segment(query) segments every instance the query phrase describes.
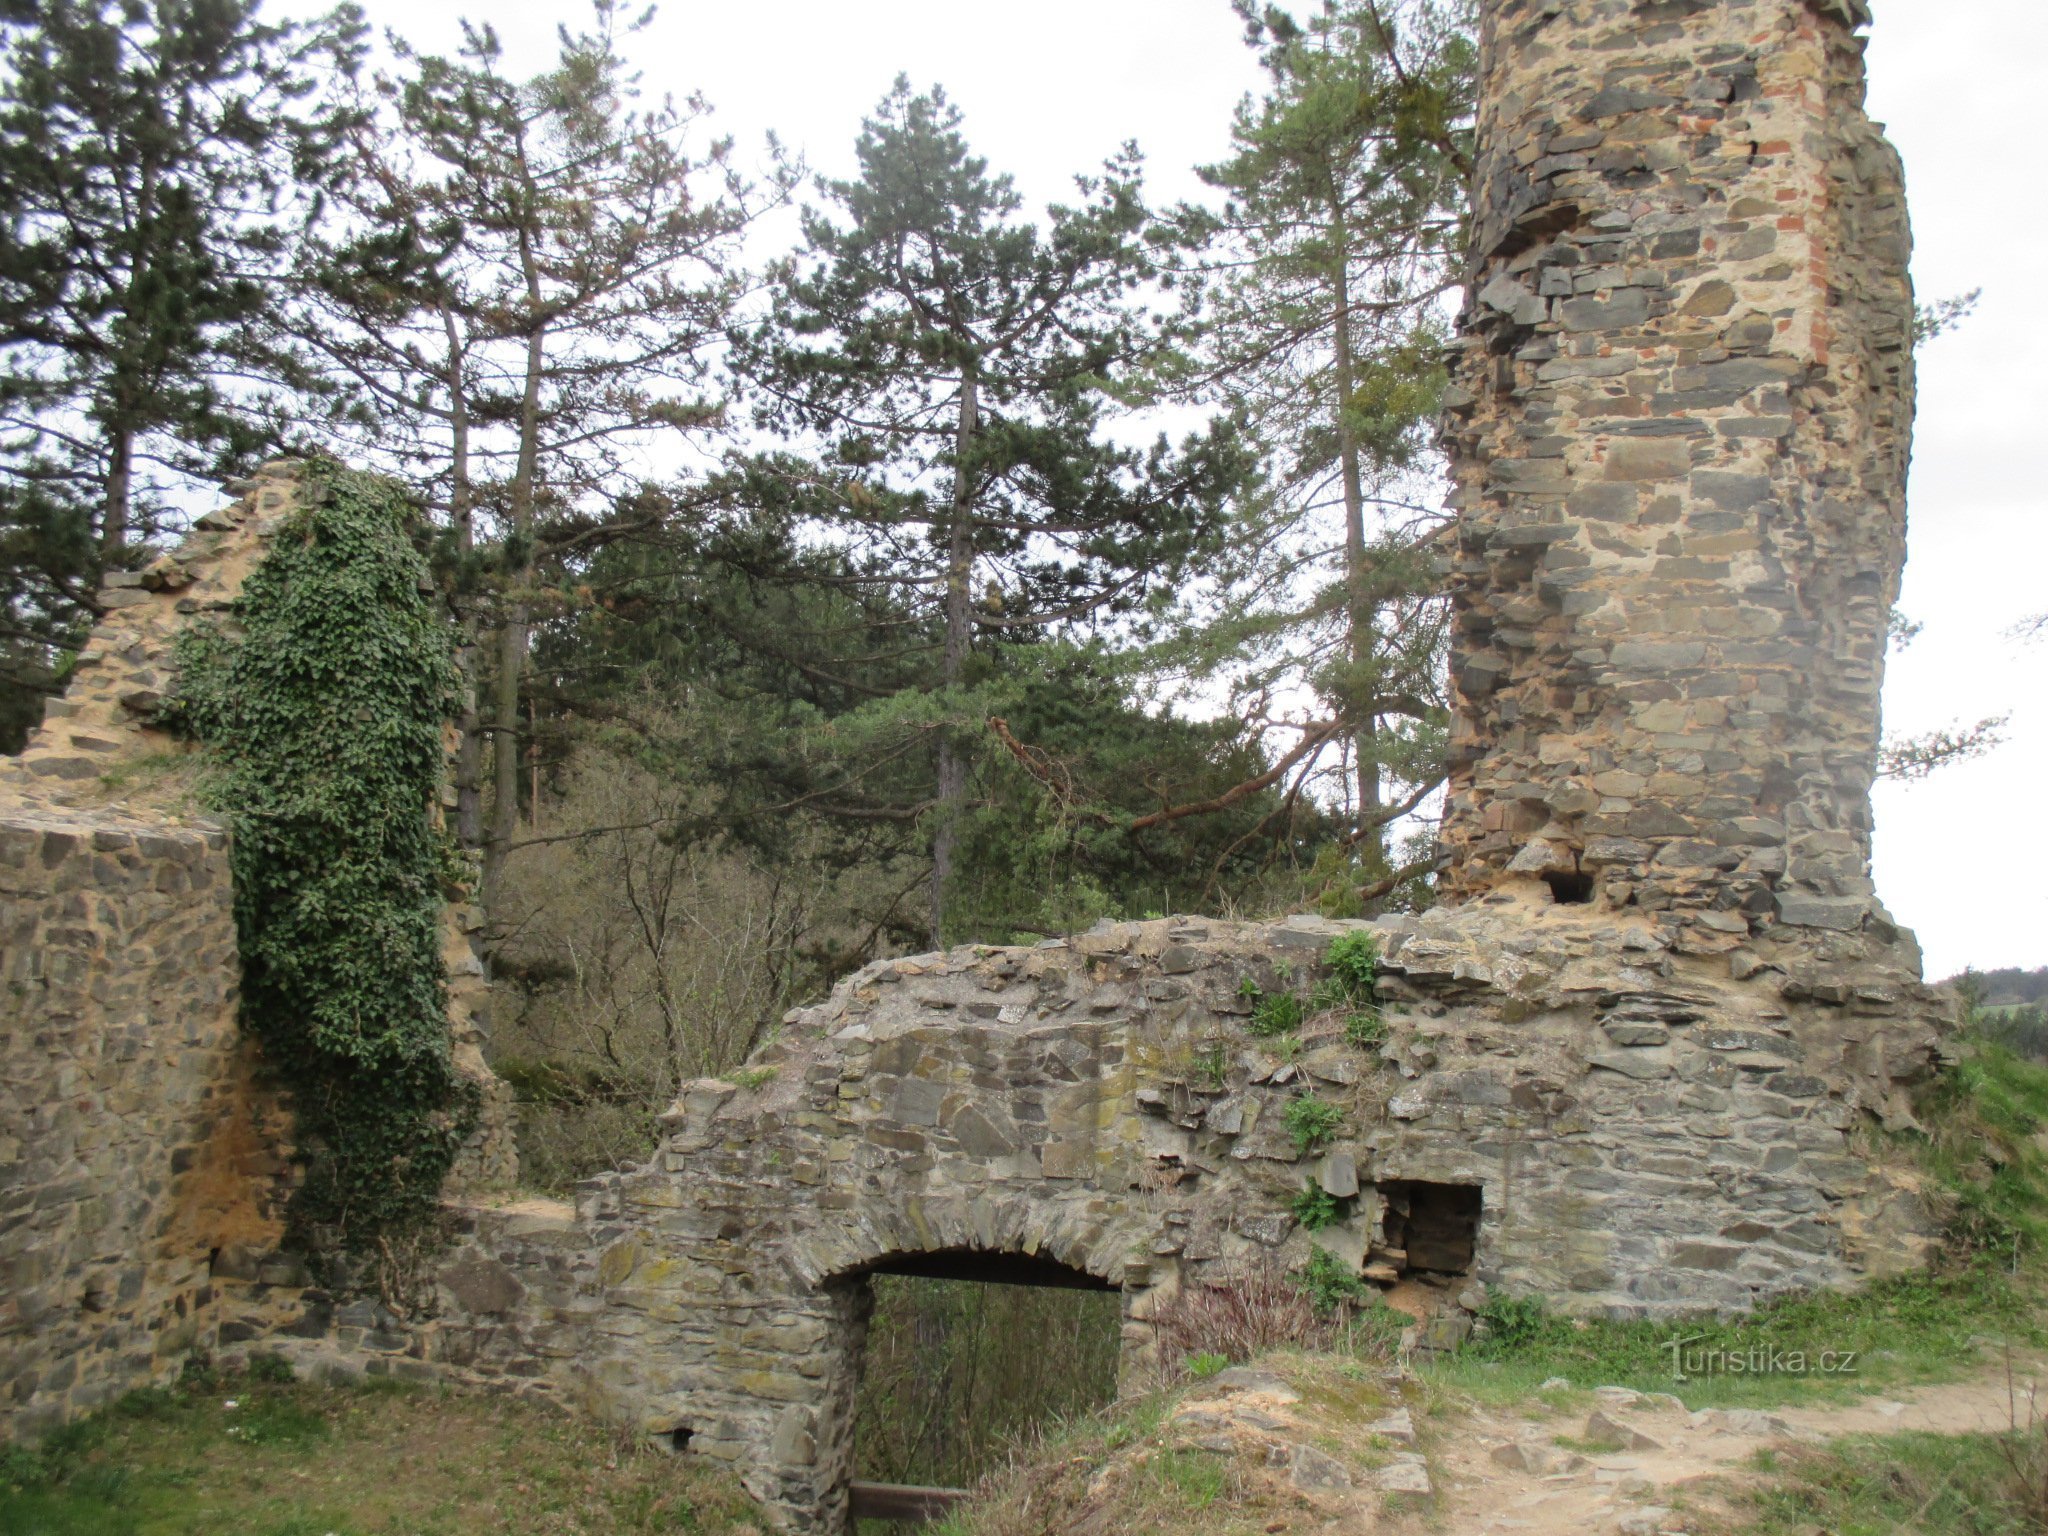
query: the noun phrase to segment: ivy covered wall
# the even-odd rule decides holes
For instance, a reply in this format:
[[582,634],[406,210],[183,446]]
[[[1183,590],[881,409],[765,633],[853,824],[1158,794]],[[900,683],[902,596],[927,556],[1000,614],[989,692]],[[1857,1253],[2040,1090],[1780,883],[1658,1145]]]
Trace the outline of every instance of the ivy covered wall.
[[210,749],[203,798],[228,825],[243,976],[242,1020],[293,1099],[303,1179],[292,1204],[293,1238],[312,1249],[363,1248],[420,1227],[435,1209],[442,1182],[474,1120],[475,1090],[454,1071],[441,952],[443,899],[460,872],[434,808],[444,768],[443,724],[453,709],[456,680],[449,625],[429,589],[405,494],[391,481],[316,464],[262,564],[250,575],[226,622],[195,626],[178,643],[179,678],[170,717]]

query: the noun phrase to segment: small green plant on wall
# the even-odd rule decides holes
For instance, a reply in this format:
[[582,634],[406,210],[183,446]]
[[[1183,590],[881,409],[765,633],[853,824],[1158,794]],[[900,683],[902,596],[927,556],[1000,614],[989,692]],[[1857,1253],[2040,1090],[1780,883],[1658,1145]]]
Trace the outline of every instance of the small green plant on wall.
[[1325,952],[1324,963],[1347,1000],[1356,1003],[1369,1003],[1373,996],[1379,958],[1375,935],[1366,931],[1353,931],[1333,939]]
[[1301,998],[1291,991],[1266,993],[1252,976],[1246,976],[1239,982],[1237,997],[1252,1006],[1247,1026],[1249,1032],[1257,1037],[1270,1039],[1291,1034],[1300,1028],[1306,1017],[1306,1009]]
[[1255,1004],[1249,1027],[1254,1036],[1269,1038],[1295,1033],[1304,1021],[1306,1015],[1302,1000],[1292,993],[1277,993],[1263,996]]
[[1333,1140],[1342,1124],[1343,1112],[1336,1104],[1310,1093],[1297,1096],[1288,1105],[1283,1121],[1298,1154],[1306,1156],[1319,1150]]
[[1384,1018],[1375,1009],[1353,1010],[1347,1015],[1345,1027],[1346,1041],[1359,1050],[1376,1050],[1386,1042],[1387,1030]]
[[1336,1254],[1318,1246],[1311,1249],[1308,1260],[1293,1276],[1295,1282],[1309,1298],[1317,1314],[1328,1315],[1341,1307],[1358,1305],[1377,1300],[1377,1293]]
[[1341,1203],[1316,1182],[1311,1179],[1293,1199],[1290,1209],[1295,1220],[1308,1232],[1317,1232],[1335,1224],[1341,1217]]
[[1315,1001],[1320,1010],[1343,1015],[1346,1041],[1356,1049],[1376,1050],[1387,1041],[1386,1023],[1373,999],[1379,958],[1375,935],[1358,930],[1333,939],[1324,954],[1324,963],[1331,974],[1317,988]]

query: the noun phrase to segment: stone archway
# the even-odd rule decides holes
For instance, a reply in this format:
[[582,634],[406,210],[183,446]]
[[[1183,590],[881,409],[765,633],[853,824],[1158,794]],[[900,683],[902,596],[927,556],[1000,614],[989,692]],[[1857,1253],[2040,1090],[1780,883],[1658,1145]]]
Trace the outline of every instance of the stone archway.
[[[1139,1375],[1153,1360],[1147,1299],[1159,1272],[1160,1192],[1145,1179],[1128,1018],[1065,1019],[1072,954],[1052,951],[1025,967],[1011,953],[965,952],[872,969],[921,994],[880,1010],[827,1004],[839,1028],[803,1029],[763,1053],[741,1080],[692,1084],[666,1121],[663,1148],[651,1166],[602,1181],[587,1203],[596,1235],[614,1234],[597,1264],[604,1300],[590,1385],[605,1408],[649,1434],[734,1463],[749,1487],[789,1529],[838,1533],[844,1526],[852,1460],[852,1408],[866,1318],[865,1277],[880,1270],[956,1271],[974,1264],[1060,1267],[1123,1293],[1123,1373]],[[1048,981],[1060,1002],[1041,1013]]]
[[[885,1265],[1007,1255],[1064,1266],[1122,1290],[1124,1377],[1137,1382],[1156,1361],[1158,1304],[1181,1286],[1225,1281],[1245,1262],[1297,1271],[1320,1248],[1361,1280],[1430,1287],[1451,1337],[1482,1283],[1620,1315],[1745,1305],[1786,1288],[1851,1283],[1899,1219],[1884,1175],[1848,1154],[1852,1109],[1885,1083],[1841,1054],[1834,1010],[1735,980],[1721,957],[1676,955],[1649,928],[1564,906],[1471,910],[1348,925],[1301,918],[1268,927],[1169,921],[1115,926],[1033,949],[973,948],[870,965],[818,1006],[798,1011],[744,1072],[688,1085],[649,1165],[586,1185],[577,1232],[595,1272],[563,1301],[581,1335],[524,1345],[564,1359],[590,1406],[645,1433],[729,1462],[784,1529],[838,1535],[844,1521],[864,1308],[858,1277]],[[1253,997],[1316,997],[1332,940],[1358,930],[1376,934],[1381,971],[1374,1027],[1310,1004],[1284,1039],[1260,1032]]]
[[[860,1442],[854,1428],[861,1415],[856,1406],[869,1371],[873,1332],[870,1324],[877,1278],[893,1276],[955,1283],[972,1288],[1088,1290],[1116,1299],[1120,1319],[1117,1378],[1118,1389],[1144,1385],[1151,1375],[1152,1331],[1147,1323],[1130,1319],[1133,1302],[1147,1293],[1144,1288],[1126,1289],[1119,1280],[1039,1252],[973,1247],[897,1252],[825,1281],[825,1287],[847,1293],[852,1322],[834,1370],[846,1379],[829,1384],[826,1400],[849,1404],[846,1412],[831,1417],[829,1439],[818,1444],[818,1480],[828,1488],[819,1524],[826,1530],[850,1529],[863,1513],[881,1515],[885,1509],[917,1509],[920,1516],[944,1509],[922,1497],[904,1499],[912,1490],[874,1481],[873,1448]],[[949,1403],[950,1415],[971,1415],[975,1407],[965,1399]],[[928,1485],[935,1480],[925,1475],[913,1481]]]

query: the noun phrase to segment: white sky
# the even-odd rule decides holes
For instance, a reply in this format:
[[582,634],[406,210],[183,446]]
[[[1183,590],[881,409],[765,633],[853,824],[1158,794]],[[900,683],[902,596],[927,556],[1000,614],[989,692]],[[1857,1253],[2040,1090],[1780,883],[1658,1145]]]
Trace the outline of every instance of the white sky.
[[[1923,351],[1904,610],[1926,630],[1891,666],[1886,694],[1887,727],[1910,732],[2010,711],[2007,743],[1989,758],[1949,769],[1919,786],[1883,785],[1876,800],[1878,889],[1896,914],[1922,936],[1930,977],[1962,968],[2048,964],[2048,813],[2039,798],[2048,761],[2048,642],[2024,646],[2006,633],[2022,616],[2048,609],[2048,498],[2031,454],[2048,431],[2038,360],[2048,357],[2048,214],[2032,183],[2032,105],[2048,50],[2048,8],[2038,0],[1878,0],[1871,56],[1871,108],[1904,153],[1918,243],[1914,271],[1923,300],[1984,288],[1977,317]],[[1127,137],[1140,141],[1157,197],[1194,195],[1192,166],[1225,153],[1231,107],[1259,76],[1226,0],[1060,0],[978,5],[949,0],[784,0],[750,6],[671,0],[631,50],[652,93],[703,91],[746,158],[770,128],[824,173],[847,174],[859,121],[903,70],[918,87],[941,83],[966,114],[969,142],[1034,203],[1066,195],[1073,174],[1093,169]],[[365,0],[373,25],[398,27],[419,48],[452,51],[462,13],[492,20],[507,43],[509,68],[523,74],[550,59],[556,17],[581,18],[567,4],[492,6],[448,0]],[[318,7],[287,0],[277,10],[305,15]]]

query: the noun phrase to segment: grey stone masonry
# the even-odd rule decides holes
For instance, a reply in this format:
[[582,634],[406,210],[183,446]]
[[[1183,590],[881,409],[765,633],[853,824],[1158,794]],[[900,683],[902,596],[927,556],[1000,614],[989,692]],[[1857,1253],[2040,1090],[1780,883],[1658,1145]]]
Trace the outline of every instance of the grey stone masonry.
[[1910,244],[1898,158],[1863,112],[1862,5],[1798,0],[1485,0],[1473,267],[1446,433],[1456,485],[1452,770],[1443,833],[1451,901],[1508,883],[1550,879],[1609,905],[1739,917],[1742,926],[1856,927],[1869,905],[1870,810],[1887,621],[1904,562],[1904,487],[1913,405]]
[[[230,488],[234,500],[201,518],[182,544],[141,571],[112,574],[98,598],[104,614],[79,659],[73,683],[17,758],[0,759],[0,1367],[0,1434],[31,1434],[176,1371],[187,1354],[216,1342],[221,1255],[266,1254],[246,1279],[303,1280],[302,1266],[275,1252],[292,1176],[289,1117],[236,1024],[239,969],[227,835],[195,806],[192,747],[158,726],[158,711],[173,684],[176,637],[197,619],[224,619],[279,528],[310,491],[303,464],[280,460]],[[481,1090],[485,1113],[450,1182],[471,1189],[508,1187],[516,1177],[508,1088],[489,1071],[481,1051],[488,989],[474,951],[474,909],[451,906],[444,929],[455,1063]]]
[[[368,1369],[549,1395],[655,1439],[729,1462],[785,1529],[839,1532],[852,1468],[851,1421],[871,1270],[930,1254],[1036,1255],[1122,1289],[1126,1376],[1139,1381],[1154,1362],[1159,1309],[1185,1287],[1227,1283],[1249,1263],[1294,1270],[1319,1246],[1366,1279],[1436,1288],[1451,1337],[1481,1284],[1578,1312],[1629,1317],[1740,1310],[1787,1291],[1854,1284],[1924,1262],[1933,1223],[1910,1178],[1857,1155],[1853,1130],[1909,1120],[1903,1091],[1931,1067],[1926,990],[1899,965],[1911,949],[1860,933],[1761,941],[1725,956],[1681,952],[1674,921],[1492,902],[1360,925],[1301,918],[1265,926],[1178,919],[1112,926],[1029,949],[973,948],[869,965],[817,1006],[797,1011],[743,1073],[685,1085],[649,1164],[586,1183],[575,1212],[533,1204],[465,1212],[468,1237],[445,1260],[437,1318],[424,1325],[261,1280],[264,1256],[237,1254],[220,1280],[231,1336],[290,1354],[310,1369]],[[1373,1029],[1353,1025],[1366,1006],[1319,989],[1331,940],[1362,929],[1384,950]],[[1292,1034],[1259,1035],[1253,992],[1308,1000]],[[1303,1147],[1289,1111],[1308,1097],[1326,1107],[1329,1136]],[[1295,1203],[1311,1185],[1335,1202],[1331,1224],[1305,1231]]]

